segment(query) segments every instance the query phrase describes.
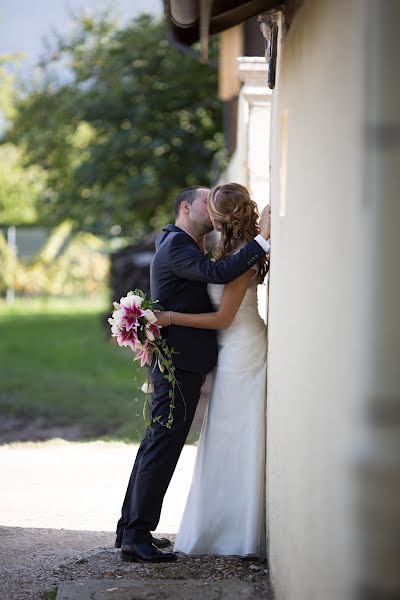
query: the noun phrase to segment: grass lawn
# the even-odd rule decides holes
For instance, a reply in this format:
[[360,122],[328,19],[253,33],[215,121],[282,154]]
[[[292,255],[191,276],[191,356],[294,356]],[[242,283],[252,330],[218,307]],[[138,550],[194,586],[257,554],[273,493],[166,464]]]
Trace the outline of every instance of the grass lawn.
[[107,310],[104,302],[72,301],[45,301],[22,300],[9,307],[4,302],[0,302],[0,415],[11,415],[28,419],[43,417],[54,423],[88,425],[100,437],[124,440],[140,440],[145,430],[142,414],[144,394],[138,389],[145,378],[145,372],[132,361],[133,355],[130,350],[116,346],[110,341],[109,332],[101,323],[101,314]]

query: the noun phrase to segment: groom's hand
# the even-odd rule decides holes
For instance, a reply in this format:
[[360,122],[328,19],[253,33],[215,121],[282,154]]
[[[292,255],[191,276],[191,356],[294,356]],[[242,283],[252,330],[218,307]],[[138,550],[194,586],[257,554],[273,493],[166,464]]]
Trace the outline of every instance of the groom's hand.
[[267,240],[270,238],[271,215],[271,209],[270,205],[267,205],[263,210],[261,213],[260,218],[260,233],[262,237]]

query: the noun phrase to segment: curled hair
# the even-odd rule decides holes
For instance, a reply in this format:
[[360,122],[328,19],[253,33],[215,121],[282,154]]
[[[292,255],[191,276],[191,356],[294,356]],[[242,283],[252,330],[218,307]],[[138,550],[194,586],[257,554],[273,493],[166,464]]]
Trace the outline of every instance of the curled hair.
[[[246,187],[236,183],[232,183],[212,188],[208,195],[208,210],[213,219],[221,224],[221,238],[214,254],[216,260],[220,260],[229,255],[234,253],[237,249],[256,237],[259,233],[259,224],[258,226],[259,215],[257,205],[250,197],[249,193]],[[264,256],[257,261],[259,267],[257,275],[257,282],[262,283],[268,271],[269,264],[267,256]]]

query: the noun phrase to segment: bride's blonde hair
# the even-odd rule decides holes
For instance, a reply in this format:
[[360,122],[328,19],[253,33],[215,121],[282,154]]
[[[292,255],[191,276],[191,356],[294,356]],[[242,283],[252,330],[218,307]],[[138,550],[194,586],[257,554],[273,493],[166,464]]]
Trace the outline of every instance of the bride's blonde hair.
[[[236,183],[232,183],[212,188],[209,193],[207,201],[209,214],[221,225],[221,238],[215,251],[214,256],[217,261],[235,252],[236,249],[245,244],[259,234],[259,227],[258,223],[259,215],[257,205],[250,197],[249,193],[246,187]],[[268,259],[264,255],[258,262],[259,268],[257,276],[257,282],[262,283],[268,270]]]

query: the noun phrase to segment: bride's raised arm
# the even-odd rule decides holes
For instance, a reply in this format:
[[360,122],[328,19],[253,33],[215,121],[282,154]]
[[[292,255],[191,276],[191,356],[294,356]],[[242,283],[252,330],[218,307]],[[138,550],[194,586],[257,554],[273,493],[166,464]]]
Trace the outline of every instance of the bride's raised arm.
[[181,313],[173,311],[163,311],[157,314],[157,324],[163,327],[174,325],[206,329],[224,329],[229,327],[233,320],[241,304],[250,282],[254,275],[254,269],[251,269],[228,284],[225,285],[219,309],[215,312],[195,314],[187,313]]

